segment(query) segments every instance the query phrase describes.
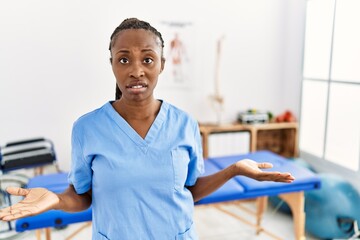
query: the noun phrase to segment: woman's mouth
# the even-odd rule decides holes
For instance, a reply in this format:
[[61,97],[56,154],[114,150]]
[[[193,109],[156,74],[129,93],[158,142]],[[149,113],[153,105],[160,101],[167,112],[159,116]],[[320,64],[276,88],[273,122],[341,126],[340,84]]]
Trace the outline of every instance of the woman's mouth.
[[148,85],[144,83],[137,83],[133,84],[130,84],[126,86],[127,89],[133,93],[141,93],[145,91],[147,89]]
[[134,85],[136,86],[132,86],[129,88],[135,89],[139,89],[147,86],[141,85]]

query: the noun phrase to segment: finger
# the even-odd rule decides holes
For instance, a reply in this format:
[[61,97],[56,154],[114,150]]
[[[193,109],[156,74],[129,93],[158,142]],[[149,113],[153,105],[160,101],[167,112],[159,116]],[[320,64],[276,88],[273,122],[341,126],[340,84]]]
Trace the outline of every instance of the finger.
[[292,173],[284,172],[279,174],[282,175],[280,176],[287,178],[295,178],[290,174]]
[[1,215],[1,214],[13,211],[19,209],[24,208],[24,203],[23,205],[22,201],[19,202],[11,206],[4,208],[0,210],[0,217]]
[[264,163],[258,163],[258,168],[262,169],[266,169],[271,168],[274,166],[272,164],[267,162],[262,162]]
[[19,219],[25,217],[33,215],[31,211],[25,210],[21,210],[23,211],[19,211],[12,213],[10,213],[5,216],[1,218],[1,220],[6,221],[10,221]]
[[[13,207],[15,206],[10,206],[8,207],[7,207],[3,209],[0,210],[0,219],[8,215],[10,215],[14,212],[14,208]],[[16,209],[15,211],[17,211]]]
[[272,172],[261,172],[259,176],[258,180],[263,181],[269,181],[280,182],[291,183],[295,179],[290,173]]
[[2,211],[0,215],[0,219],[4,221],[10,221],[21,218],[33,215],[33,213],[34,209],[29,207],[22,207],[24,208],[15,209],[9,208],[9,211],[5,212],[3,211],[5,210],[0,210]]
[[282,174],[278,175],[277,179],[275,179],[275,181],[280,182],[290,183],[294,181],[296,179],[289,173],[280,173]]
[[291,182],[295,180],[295,177],[293,176],[289,173],[285,173],[285,176],[287,180],[291,181]]
[[10,207],[7,207],[0,210],[0,218],[5,215],[9,212],[10,212],[11,207],[10,209]]
[[0,210],[0,219],[4,216],[10,213],[15,212],[19,210],[25,209],[27,208],[26,204],[23,203],[23,200],[15,204],[5,208],[1,209]]
[[19,214],[14,214],[8,215],[2,218],[3,221],[9,221],[16,220],[23,217],[22,215],[18,213]]
[[259,178],[262,181],[276,181],[277,179],[281,178],[281,173],[279,172],[261,172]]
[[7,187],[6,190],[9,194],[17,196],[26,196],[30,191],[30,190],[22,188],[16,187]]

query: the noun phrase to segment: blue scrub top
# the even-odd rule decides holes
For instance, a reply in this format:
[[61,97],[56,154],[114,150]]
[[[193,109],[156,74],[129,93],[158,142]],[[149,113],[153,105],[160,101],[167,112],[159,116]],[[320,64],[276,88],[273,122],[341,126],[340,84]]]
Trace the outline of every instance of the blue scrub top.
[[156,118],[144,139],[117,113],[110,102],[99,108],[81,117],[74,123],[72,135],[72,166],[69,175],[69,183],[73,184],[77,193],[82,194],[92,189],[93,229],[92,240],[115,239],[128,240],[142,240],[198,239],[193,222],[193,215],[194,205],[191,192],[184,186],[193,186],[197,179],[203,172],[203,164],[201,139],[197,121],[181,110],[168,103],[163,101],[159,112]]

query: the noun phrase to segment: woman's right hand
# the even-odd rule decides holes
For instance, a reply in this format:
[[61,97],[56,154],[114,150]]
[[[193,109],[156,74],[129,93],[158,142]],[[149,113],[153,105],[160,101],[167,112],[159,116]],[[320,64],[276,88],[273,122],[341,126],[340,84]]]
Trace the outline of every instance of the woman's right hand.
[[8,187],[6,190],[9,194],[17,196],[22,196],[26,198],[13,205],[0,210],[0,220],[6,221],[10,221],[25,217],[39,214],[48,210],[56,208],[59,204],[60,199],[59,199],[58,195],[50,191],[45,188],[35,188],[27,189],[16,187]]

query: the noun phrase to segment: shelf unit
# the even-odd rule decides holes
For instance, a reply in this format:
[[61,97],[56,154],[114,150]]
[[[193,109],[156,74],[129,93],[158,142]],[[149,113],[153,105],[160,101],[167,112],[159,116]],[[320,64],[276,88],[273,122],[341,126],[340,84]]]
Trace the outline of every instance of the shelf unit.
[[209,155],[209,136],[213,134],[233,132],[246,131],[250,133],[250,144],[249,149],[251,152],[259,150],[269,150],[273,152],[288,158],[298,156],[298,123],[294,122],[287,122],[283,123],[275,123],[253,124],[238,124],[240,123],[228,124],[217,125],[209,124],[200,124],[200,132],[202,137],[203,151],[204,158],[207,158]]

